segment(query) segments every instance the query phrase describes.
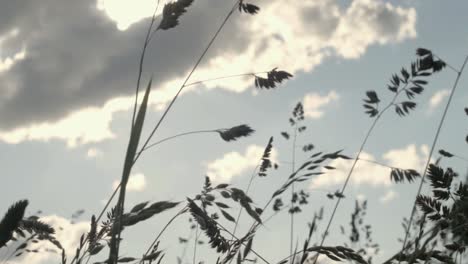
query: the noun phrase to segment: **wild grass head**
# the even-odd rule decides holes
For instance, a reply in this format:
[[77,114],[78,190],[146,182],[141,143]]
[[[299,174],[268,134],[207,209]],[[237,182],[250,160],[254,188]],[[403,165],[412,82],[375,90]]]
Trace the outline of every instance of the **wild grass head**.
[[[176,75],[181,76],[171,89],[161,92],[161,74],[166,68],[155,68],[153,53],[172,35],[188,33],[183,20],[193,12],[199,16],[219,11],[220,3],[211,3],[197,9],[198,0],[154,1],[152,16],[145,20],[145,29],[135,62],[132,98],[127,127],[129,131],[119,168],[120,172],[111,193],[103,189],[101,195],[107,195],[99,211],[77,210],[67,227],[58,226],[41,212],[31,213],[30,208],[41,207],[34,199],[11,200],[0,222],[1,263],[28,263],[33,255],[47,255],[46,261],[65,264],[170,263],[184,264],[215,263],[313,264],[318,263],[466,263],[468,236],[468,176],[464,172],[468,159],[459,146],[468,143],[465,126],[448,126],[458,116],[467,119],[468,105],[461,106],[458,99],[466,95],[462,80],[468,57],[461,54],[449,61],[443,54],[428,47],[414,46],[392,71],[383,73],[390,78],[381,80],[375,72],[388,69],[382,60],[364,75],[373,80],[379,79],[379,88],[342,87],[352,90],[353,96],[338,96],[334,89],[324,96],[319,93],[299,94],[301,99],[285,102],[278,94],[282,91],[293,93],[296,86],[304,85],[303,73],[314,66],[302,58],[288,58],[299,49],[288,34],[305,34],[300,30],[293,32],[280,26],[266,27],[265,22],[273,23],[275,11],[295,14],[293,4],[303,8],[299,19],[338,19],[333,36],[312,27],[312,33],[323,37],[318,43],[330,41],[344,59],[362,56],[358,41],[349,47],[346,42],[353,40],[346,32],[347,22],[371,31],[373,19],[387,15],[393,19],[410,19],[414,10],[375,0],[367,1],[353,0],[350,6],[328,3],[264,2],[249,0],[237,0],[216,20],[210,21],[212,32],[200,34],[207,37],[189,65]],[[234,48],[223,38],[232,37],[234,27],[252,35],[237,38],[254,41],[262,31],[275,30],[264,34],[264,44],[252,50],[254,60],[247,71],[207,77],[207,65],[226,68],[220,72],[227,72],[240,62],[231,56],[232,66],[225,60],[211,57],[213,52],[225,48],[228,54]],[[183,95],[198,86],[211,87],[236,81],[248,85],[254,92],[250,97],[257,99],[254,109],[248,103],[235,105],[217,98],[201,99],[195,103],[185,101]],[[141,176],[136,188],[134,178],[143,160],[169,167],[157,175],[158,179],[179,177],[171,190],[153,189],[155,199],[136,201],[130,192],[146,184]],[[401,150],[389,150],[381,159],[369,153],[386,150],[401,135],[424,139],[423,157],[406,156]],[[339,111],[354,112],[359,104],[360,114],[352,120],[334,118],[325,124],[318,121],[324,115],[322,106],[338,100],[351,102],[342,105]],[[439,114],[426,118],[420,114],[435,89],[433,82],[446,88],[442,99],[432,98],[430,103],[439,106]],[[387,187],[385,194],[377,196],[371,188],[366,194],[359,187],[363,182],[403,190],[407,193],[392,206],[386,203],[399,195]],[[330,55],[325,44],[316,48],[306,45],[306,60],[321,60]],[[265,102],[285,112],[273,118],[274,127],[266,125],[267,115],[253,123],[250,116],[272,110]],[[402,219],[385,221],[374,211],[406,210]],[[193,173],[197,169],[188,169],[181,178],[180,171],[190,165],[193,158],[205,163],[206,174]],[[192,109],[208,107],[208,121],[189,120]],[[78,222],[86,224],[72,244],[64,234]],[[224,150],[225,156],[207,164],[204,154],[213,152],[212,145]],[[262,53],[266,48],[279,47],[275,54],[286,53],[285,59],[272,59]],[[241,113],[243,120],[235,122],[223,116],[221,109]],[[165,96],[168,90],[171,96],[154,111],[155,96]],[[251,70],[263,60],[284,64]],[[351,75],[334,71],[327,76],[335,81]],[[448,128],[464,135],[444,141]],[[184,192],[194,181],[200,183],[196,192]],[[352,132],[352,142],[340,146],[342,141],[332,136],[347,138]],[[242,156],[238,145],[254,141]],[[178,153],[163,165],[156,159]],[[182,122],[182,129],[166,131],[176,122]],[[368,11],[370,21],[354,22]],[[412,35],[402,28],[395,39]],[[173,117],[173,112],[184,112],[182,121]],[[373,42],[384,44],[389,41],[384,37]],[[80,199],[90,194],[85,190],[80,190]],[[175,49],[187,43],[173,42]],[[285,24],[278,14],[277,25]],[[304,37],[298,43],[315,40]],[[301,23],[290,17],[290,24]],[[212,122],[207,128],[197,125]],[[293,62],[306,64],[303,69]],[[168,61],[157,66],[173,65]],[[56,197],[65,201],[72,197]]]

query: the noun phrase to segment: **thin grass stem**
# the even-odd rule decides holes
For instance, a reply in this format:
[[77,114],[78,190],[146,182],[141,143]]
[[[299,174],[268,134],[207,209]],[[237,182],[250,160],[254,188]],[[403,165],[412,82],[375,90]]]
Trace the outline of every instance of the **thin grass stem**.
[[136,114],[138,101],[138,96],[141,79],[143,68],[144,60],[147,48],[153,35],[158,29],[157,27],[152,33],[151,31],[153,27],[155,21],[156,15],[156,13],[159,7],[160,1],[161,0],[158,0],[149,25],[142,50],[139,61],[139,68],[138,72],[137,83],[135,91],[135,100],[133,109],[131,130],[133,128],[135,121]]
[[[155,238],[143,256],[147,256],[153,247],[155,245],[162,235],[171,224],[176,219],[181,215],[185,213],[188,207],[186,206],[182,209],[171,218],[161,230]],[[143,258],[142,258],[139,263],[139,264],[143,263]]]
[[447,102],[442,116],[439,122],[439,124],[432,143],[431,147],[425,166],[424,171],[420,174],[424,175],[421,178],[417,193],[413,204],[409,221],[408,225],[405,232],[405,237],[403,243],[402,250],[404,249],[408,238],[409,232],[410,227],[411,227],[414,216],[417,206],[416,202],[418,197],[422,190],[422,188],[431,159],[433,153],[439,137],[442,128],[448,112],[448,110],[451,104],[453,96],[456,90],[461,76],[466,64],[468,61],[468,56],[466,56],[463,64],[460,71],[457,74],[454,84],[452,88]]
[[192,263],[195,264],[196,264],[196,260],[197,246],[199,234],[198,229],[198,223],[196,223],[195,235],[194,246],[193,255],[193,259]]
[[[216,223],[217,225],[226,232],[237,240],[239,241],[241,240],[237,237],[226,228],[222,225],[217,222]],[[267,264],[270,264],[270,262],[268,261],[261,255],[252,248],[251,251],[253,253],[263,261]],[[242,243],[245,247],[245,242],[243,242]]]
[[[153,147],[169,140],[184,136],[193,134],[210,133],[214,133],[218,130],[197,130],[199,131],[194,131],[186,132],[178,134],[165,138],[154,143],[148,145],[147,147],[143,148],[138,152],[137,156],[138,156],[143,152]],[[135,161],[136,163],[136,160]]]
[[[345,181],[341,189],[340,193],[343,194],[348,184],[357,163],[360,158],[360,156],[363,151],[366,144],[378,122],[386,111],[392,106],[397,98],[401,92],[405,90],[407,86],[410,82],[408,81],[403,88],[398,91],[394,96],[390,103],[384,108],[380,112],[375,118],[368,130],[362,142],[357,154],[351,167],[348,173]],[[332,213],[328,222],[321,241],[319,246],[323,246],[336,213],[341,201],[342,197],[337,197],[337,201],[332,211]],[[312,264],[316,264],[318,258],[316,258]]]
[[[167,107],[151,132],[147,139],[143,145],[142,149],[146,148],[150,141],[161,124],[174,104],[180,94],[184,88],[188,81],[200,64],[202,60],[205,56],[224,26],[232,15],[237,6],[239,1],[237,0],[234,5],[226,16],[225,18],[214,35],[211,39],[199,58],[196,62],[192,69],[186,77],[183,83]],[[138,159],[138,155],[136,159]]]
[[[293,204],[291,200],[290,215],[290,254],[294,253],[293,252],[294,229],[294,213],[293,209],[294,205]],[[297,131],[297,122],[294,127],[294,134],[292,147],[291,168],[291,173],[294,173],[295,169],[296,155],[296,151]],[[293,182],[291,185],[291,199],[292,200],[294,196],[295,190],[295,185]],[[291,260],[291,264],[293,264],[293,260]]]
[[186,84],[184,87],[187,87],[203,83],[218,80],[232,78],[236,77],[249,76],[256,76],[257,74],[268,73],[266,72],[258,72],[256,73],[248,73],[238,74],[226,76],[219,77],[207,79],[202,80]]

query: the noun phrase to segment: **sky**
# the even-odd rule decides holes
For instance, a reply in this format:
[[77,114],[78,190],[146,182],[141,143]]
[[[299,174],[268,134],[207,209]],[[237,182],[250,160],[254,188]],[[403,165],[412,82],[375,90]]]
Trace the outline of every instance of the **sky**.
[[[367,90],[375,90],[383,101],[388,101],[391,95],[387,88],[390,77],[415,60],[415,50],[420,47],[428,48],[454,68],[459,70],[468,52],[468,32],[465,16],[467,1],[409,0],[321,0],[259,1],[248,0],[261,8],[257,16],[234,12],[188,83],[230,75],[268,71],[276,67],[295,75],[276,89],[257,89],[251,76],[230,78],[187,87],[171,109],[155,136],[154,141],[184,132],[231,127],[246,123],[256,131],[252,136],[228,143],[221,140],[218,135],[205,133],[177,138],[146,151],[133,169],[128,188],[127,208],[142,201],[181,200],[199,193],[206,174],[215,182],[224,182],[245,188],[270,136],[274,137],[274,159],[281,167],[266,178],[254,180],[251,195],[258,205],[263,205],[270,194],[284,182],[291,169],[291,143],[279,135],[290,128],[288,120],[295,105],[300,101],[304,105],[306,130],[298,139],[299,145],[311,143],[319,150],[329,152],[341,149],[347,156],[355,155],[372,121],[364,112],[362,101]],[[88,229],[90,216],[99,213],[119,181],[129,134],[139,57],[156,1],[84,0],[25,0],[0,2],[0,164],[2,168],[0,213],[16,200],[29,199],[28,215],[40,210],[43,220],[54,225],[69,252],[73,252],[80,235]],[[230,9],[232,1],[195,0],[176,28],[157,33],[149,46],[143,69],[142,83],[146,84],[152,75],[153,83],[146,124],[143,135],[147,136]],[[362,154],[364,158],[396,167],[423,170],[438,125],[456,77],[454,70],[447,69],[429,78],[427,89],[415,99],[418,105],[408,117],[400,118],[391,110],[383,117],[371,136]],[[418,184],[396,184],[390,181],[388,168],[360,161],[351,179],[326,243],[334,246],[348,239],[339,233],[339,226],[348,227],[355,200],[368,200],[367,222],[372,224],[374,239],[382,245],[377,260],[385,260],[401,246],[397,239],[404,235],[400,220],[410,215]],[[302,243],[307,225],[315,212],[324,206],[324,226],[334,202],[326,198],[327,191],[333,192],[342,187],[350,162],[338,159],[330,164],[338,169],[315,177],[299,186],[311,193],[309,203],[297,218],[297,242]],[[435,149],[445,149],[462,157],[468,157],[466,138],[468,120],[463,110],[468,104],[468,79],[463,72]],[[283,213],[274,218],[259,233],[253,247],[273,261],[289,255],[289,215]],[[122,255],[140,256],[163,225],[177,211],[170,211],[126,233]],[[177,237],[187,237],[190,231],[187,218],[182,218],[163,237],[163,248],[167,250],[167,261],[175,261],[182,251]],[[32,254],[10,263],[57,263],[58,254]],[[467,169],[466,160],[450,159],[442,162],[464,175]],[[209,259],[211,251],[205,245],[199,251]],[[308,156],[298,149],[297,160],[305,160]],[[72,219],[72,215],[82,208],[84,213]]]

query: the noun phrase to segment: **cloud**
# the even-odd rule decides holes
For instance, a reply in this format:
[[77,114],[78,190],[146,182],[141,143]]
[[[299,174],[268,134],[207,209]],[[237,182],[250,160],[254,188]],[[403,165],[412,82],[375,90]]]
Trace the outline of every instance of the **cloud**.
[[[390,175],[390,169],[367,161],[377,161],[375,157],[368,153],[363,152],[355,168],[351,177],[350,182],[354,185],[391,186]],[[413,144],[411,144],[406,147],[401,149],[394,149],[387,152],[382,155],[383,163],[389,166],[405,169],[414,169],[420,172],[424,167],[429,151],[427,146],[423,145],[418,148]],[[324,170],[325,174],[320,175],[311,181],[311,188],[317,188],[340,185],[344,182],[351,167],[354,160],[348,160],[338,159],[331,162],[329,165],[334,167],[337,169],[330,171]]]
[[361,202],[367,200],[367,196],[364,194],[360,193],[356,195],[356,200],[361,201]]
[[[221,158],[210,162],[206,165],[207,169],[207,174],[213,181],[220,182],[230,182],[233,177],[241,176],[242,174],[247,173],[252,169],[256,167],[259,163],[264,151],[264,147],[256,145],[249,145],[244,154],[237,152],[231,152],[227,153]],[[271,158],[273,162],[277,163],[277,158],[278,154],[274,148],[271,153]]]
[[[119,30],[127,30],[129,26],[143,19],[143,18],[152,16],[155,8],[155,0],[139,0],[138,3],[134,2],[130,2],[118,0],[97,0],[97,5],[98,9],[104,12],[116,23]],[[158,8],[158,14],[162,12],[162,8]]]
[[[0,93],[9,95],[0,98],[0,140],[10,143],[16,143],[28,140],[63,140],[70,146],[101,141],[114,137],[109,127],[115,113],[130,110],[135,84],[138,58],[149,19],[129,18],[126,31],[119,30],[115,21],[107,17],[113,12],[110,4],[100,3],[99,9],[95,0],[46,0],[40,3],[36,1],[14,1],[0,9],[0,36],[4,36],[16,28],[18,33],[6,39],[0,46],[3,58],[13,57],[24,49],[25,57],[10,64],[8,69],[0,73]],[[261,14],[254,16],[236,13],[193,76],[192,81],[233,74],[268,70],[277,67],[294,73],[311,71],[327,57],[358,58],[372,45],[400,42],[416,36],[415,28],[416,14],[414,8],[404,8],[377,0],[354,0],[348,7],[342,7],[337,0],[312,1],[292,0],[287,3],[275,1],[261,3]],[[173,30],[158,33],[149,50],[143,74],[143,84],[152,73],[154,79],[153,109],[160,109],[170,100],[181,80],[191,68],[198,55],[214,32],[218,23],[230,4],[222,1],[198,0],[181,19],[180,26]],[[190,90],[222,88],[234,92],[242,92],[253,86],[251,78],[239,78],[221,82],[210,82],[200,86],[192,86]],[[89,128],[88,119],[93,120],[93,128],[85,132],[84,127]],[[112,102],[117,98],[122,102],[117,106]],[[66,13],[62,10],[73,10],[73,14]],[[146,12],[140,16],[149,16]]]
[[[66,251],[68,260],[73,258],[79,243],[81,235],[89,231],[90,223],[86,221],[81,221],[73,224],[71,220],[55,215],[50,215],[39,218],[44,222],[49,224],[54,227],[55,231],[56,231],[55,236]],[[25,254],[17,260],[8,262],[13,264],[28,263],[28,264],[51,263],[60,261],[61,257],[61,253],[52,245],[48,242],[42,241],[34,244],[33,248],[39,249],[40,253],[36,254]],[[53,249],[57,252],[47,252],[46,249]]]
[[87,158],[94,158],[101,157],[103,154],[101,150],[97,148],[93,147],[91,148],[89,148],[86,154]]
[[370,44],[385,44],[393,42],[398,42],[410,38],[415,38],[417,34],[415,29],[416,17],[416,10],[412,8],[407,9],[393,5],[387,2],[368,0],[355,0],[346,11],[337,26],[332,43],[337,52],[345,58],[356,58],[362,55]]
[[[25,58],[26,54],[24,47],[23,48],[6,56],[3,53],[1,49],[0,48],[0,72],[8,71],[15,63]],[[19,33],[17,29],[12,29],[11,31],[7,33],[3,36],[0,36],[0,47],[1,48],[3,43],[14,37],[18,35],[18,33]]]
[[[139,192],[144,190],[146,187],[146,179],[144,174],[140,173],[138,173],[130,175],[127,185],[126,190],[129,191]],[[120,180],[115,180],[112,185],[113,189],[116,189],[120,183]]]
[[334,91],[330,91],[327,95],[323,96],[322,96],[318,93],[310,93],[306,95],[305,96],[303,100],[304,111],[304,115],[313,119],[318,119],[322,117],[324,113],[322,109],[322,107],[326,106],[332,102],[337,101],[339,98],[338,94]]
[[395,199],[398,195],[396,192],[390,189],[390,190],[387,191],[384,195],[379,198],[380,202],[384,204],[389,202]]
[[437,91],[430,97],[429,102],[429,110],[432,111],[436,109],[442,102],[444,99],[450,95],[450,90],[446,89],[441,90]]
[[[68,147],[73,148],[79,145],[101,142],[101,141],[117,137],[111,130],[111,124],[113,120],[113,115],[119,112],[130,110],[134,104],[134,98],[130,97],[119,97],[109,100],[103,107],[88,107],[77,111],[55,122],[49,122],[38,124],[33,124],[29,126],[15,129],[5,132],[0,132],[0,140],[10,144],[14,144],[26,141],[40,141],[47,142],[51,140],[62,140],[66,143]],[[149,102],[156,110],[160,110],[164,105],[172,96],[170,89],[178,79],[164,84],[161,88],[151,93],[151,98]],[[143,92],[141,92],[139,98],[143,98]]]

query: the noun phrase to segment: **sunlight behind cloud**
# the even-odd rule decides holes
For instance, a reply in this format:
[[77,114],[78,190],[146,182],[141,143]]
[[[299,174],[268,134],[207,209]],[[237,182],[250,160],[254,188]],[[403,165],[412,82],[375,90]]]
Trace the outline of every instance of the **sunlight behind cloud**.
[[[233,49],[212,57],[195,72],[191,79],[194,81],[240,73],[268,71],[276,67],[294,74],[311,71],[327,57],[334,56],[341,58],[358,58],[372,45],[398,42],[415,37],[415,10],[394,5],[377,0],[356,0],[348,7],[340,7],[336,0],[316,1],[307,1],[293,0],[287,6],[280,2],[269,2],[262,5],[261,15],[253,17],[245,16],[238,30],[241,35],[248,36],[245,48],[241,50]],[[78,109],[71,113],[63,110],[63,116],[60,120],[23,124],[21,126],[0,132],[0,140],[9,143],[19,143],[25,141],[47,141],[53,139],[65,141],[69,147],[98,142],[116,137],[109,127],[116,112],[130,110],[133,104],[133,95],[122,98],[108,98],[103,107],[91,107]],[[133,23],[151,15],[154,9],[154,1],[145,0],[137,1],[99,0],[95,3],[100,9],[117,22],[121,30]],[[172,97],[187,72],[183,72],[155,88],[151,96],[152,109],[161,110]],[[244,78],[233,78],[228,81],[210,82],[200,86],[189,86],[184,92],[206,89],[220,88],[234,92],[243,92],[253,87],[252,76]],[[319,118],[322,113],[320,109],[311,109],[310,116]],[[330,93],[327,100],[332,101],[338,97]],[[159,11],[165,3],[161,1]],[[356,35],[356,31],[362,32]]]
[[[131,1],[113,0],[97,0],[97,8],[105,13],[111,19],[116,22],[118,29],[123,31],[127,29],[133,24],[147,17],[152,17],[157,1],[153,0],[135,0]],[[160,7],[158,9],[160,14],[162,8],[162,3],[160,3]]]

